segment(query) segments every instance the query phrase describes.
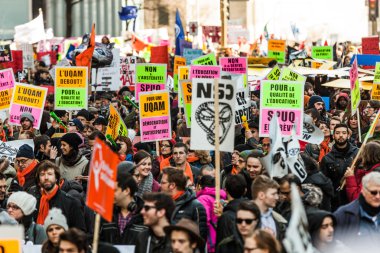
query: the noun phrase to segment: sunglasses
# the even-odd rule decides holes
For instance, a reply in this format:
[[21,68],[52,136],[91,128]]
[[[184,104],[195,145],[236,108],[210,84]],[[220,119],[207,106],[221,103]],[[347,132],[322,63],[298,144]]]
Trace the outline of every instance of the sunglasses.
[[376,195],[380,194],[380,191],[374,191],[376,190],[371,191],[367,188],[365,187],[366,190],[373,196],[378,196]]
[[251,225],[254,221],[257,221],[257,219],[245,219],[237,218],[236,221],[237,224],[242,224],[244,221],[247,225]]
[[145,205],[144,204],[143,209],[147,212],[151,209],[156,209],[156,207],[154,206]]

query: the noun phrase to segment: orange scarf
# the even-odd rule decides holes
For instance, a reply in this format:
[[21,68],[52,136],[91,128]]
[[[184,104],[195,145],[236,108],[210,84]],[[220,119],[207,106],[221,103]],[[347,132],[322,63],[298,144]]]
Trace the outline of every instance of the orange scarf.
[[188,156],[187,161],[187,162],[191,163],[199,160],[199,157],[193,156]]
[[24,186],[25,182],[25,176],[32,172],[37,164],[38,162],[37,160],[33,160],[31,164],[28,167],[21,171],[19,168],[17,171],[17,177],[19,184],[19,185]]
[[4,142],[8,141],[6,139],[6,135],[5,130],[3,130],[0,135],[0,141]]
[[177,193],[172,196],[173,201],[175,201],[185,193],[185,191],[178,191]]
[[318,160],[319,163],[325,155],[326,156],[330,151],[331,150],[329,146],[330,141],[330,137],[327,138],[326,137],[320,145],[320,152]]
[[37,221],[37,224],[43,225],[46,217],[47,217],[50,208],[49,206],[49,202],[56,194],[59,188],[57,185],[55,185],[51,193],[46,193],[46,191],[44,190],[40,191],[42,192],[42,196],[40,201],[39,210]]
[[186,163],[186,167],[184,173],[191,181],[192,182],[194,182],[193,176],[190,164],[187,162]]
[[233,166],[231,171],[231,175],[237,175],[239,172],[236,167],[237,166]]

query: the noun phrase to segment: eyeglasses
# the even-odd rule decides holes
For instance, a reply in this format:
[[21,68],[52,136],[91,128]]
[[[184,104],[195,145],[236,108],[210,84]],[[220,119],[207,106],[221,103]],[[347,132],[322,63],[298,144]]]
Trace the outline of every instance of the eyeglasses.
[[7,209],[19,210],[21,208],[16,205],[8,204],[7,207]]
[[16,160],[15,163],[19,165],[24,164],[25,164],[30,160],[28,159],[19,159],[21,160]]
[[236,221],[237,224],[242,224],[244,222],[248,225],[252,224],[254,221],[257,221],[257,219],[245,219],[237,218]]
[[239,163],[245,163],[245,160],[243,160],[239,159],[238,162]]
[[148,212],[150,209],[158,209],[154,206],[144,205],[143,207],[144,211]]
[[365,188],[371,195],[375,197],[376,196],[379,194],[380,194],[380,189],[379,191],[373,190],[374,191],[369,190],[366,186]]

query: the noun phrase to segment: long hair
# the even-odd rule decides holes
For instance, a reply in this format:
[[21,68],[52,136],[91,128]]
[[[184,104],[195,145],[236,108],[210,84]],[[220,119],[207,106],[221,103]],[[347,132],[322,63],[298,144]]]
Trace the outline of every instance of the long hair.
[[379,153],[380,146],[380,142],[378,141],[371,141],[364,146],[362,154],[362,165],[363,165],[365,169],[369,170],[370,169],[375,165],[379,163],[380,163],[380,151]]

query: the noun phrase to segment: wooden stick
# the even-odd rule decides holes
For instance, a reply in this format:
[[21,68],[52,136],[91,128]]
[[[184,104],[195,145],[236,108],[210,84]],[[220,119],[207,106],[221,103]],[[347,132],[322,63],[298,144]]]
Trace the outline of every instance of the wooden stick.
[[159,152],[160,148],[159,141],[156,141],[156,154],[158,158],[160,155],[160,150]]
[[220,161],[219,144],[220,146],[219,137],[219,79],[214,79],[214,98],[215,118],[215,199],[219,206],[220,200]]
[[100,226],[100,214],[98,213],[96,213],[95,222],[94,231],[93,244],[92,251],[93,253],[97,253],[98,251],[99,234]]
[[359,108],[357,108],[357,114],[358,124],[358,128],[359,142],[362,142],[361,133],[361,126],[360,121],[361,123],[361,118],[359,112]]

